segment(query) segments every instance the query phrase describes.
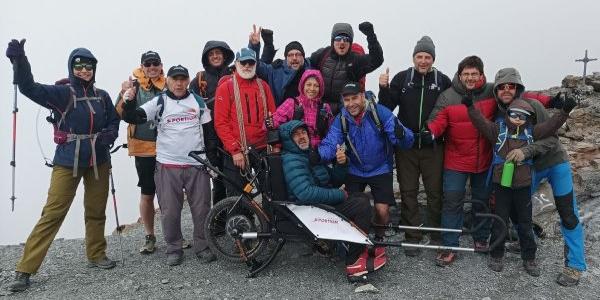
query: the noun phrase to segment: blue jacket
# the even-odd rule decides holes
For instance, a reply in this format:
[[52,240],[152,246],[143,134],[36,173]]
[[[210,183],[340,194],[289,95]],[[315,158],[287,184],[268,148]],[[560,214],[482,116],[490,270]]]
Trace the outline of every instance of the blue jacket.
[[[268,64],[258,59],[256,73],[258,77],[266,81],[270,86],[275,99],[275,104],[277,107],[286,100],[284,97],[284,92],[296,76],[297,71],[288,66],[286,60],[276,60],[273,64]],[[253,45],[250,42],[249,47],[256,52],[257,57],[260,51],[260,44]],[[304,70],[309,69],[309,59],[304,59],[304,66],[299,71],[303,72]],[[290,88],[296,89],[298,87],[295,86]]]
[[309,159],[308,150],[301,150],[293,140],[291,136],[293,131],[297,128],[306,125],[297,119],[283,124],[279,127],[283,150],[282,154],[283,168],[286,184],[290,199],[301,205],[320,204],[335,205],[345,200],[345,196],[344,192],[336,187],[340,186],[345,176],[347,167],[343,166],[337,165],[332,169],[322,164],[311,166]]
[[[105,133],[104,138],[98,138],[95,144],[96,157],[98,166],[110,159],[109,148],[118,135],[119,119],[109,94],[103,90],[94,88],[96,69],[90,82],[86,82],[74,76],[72,69],[74,57],[82,57],[97,61],[91,52],[84,48],[77,48],[71,52],[68,62],[69,85],[46,85],[35,82],[31,71],[31,67],[26,57],[15,60],[14,70],[21,93],[40,105],[51,110],[58,120],[69,105],[64,122],[60,126],[60,131],[76,134],[94,134],[100,132],[104,129]],[[66,167],[73,167],[75,155],[75,141],[57,144],[53,161],[54,164]],[[81,140],[78,166],[84,168],[92,165],[92,143],[90,139]],[[95,113],[91,112],[85,101],[78,101],[77,105],[69,104],[73,102],[71,87],[75,92],[75,97],[101,97],[103,101],[89,101]]]
[[[398,147],[404,149],[409,149],[412,145],[414,140],[412,131],[403,126],[390,110],[379,104],[375,104],[376,110],[383,128],[383,132],[378,129],[375,122],[369,112],[365,111],[360,124],[357,124],[354,118],[349,114],[345,108],[342,108],[341,113],[337,115],[329,130],[328,134],[322,141],[318,149],[321,158],[325,161],[331,161],[335,159],[336,155],[337,145],[341,145],[346,144],[346,153],[350,159],[348,172],[353,175],[363,177],[370,177],[392,172],[394,152],[394,147]],[[340,118],[346,118],[348,129],[348,137],[356,149],[356,153],[349,147],[343,132]],[[396,138],[395,129],[397,125],[399,129],[404,131],[404,137],[401,139]],[[360,159],[356,158],[357,153]]]

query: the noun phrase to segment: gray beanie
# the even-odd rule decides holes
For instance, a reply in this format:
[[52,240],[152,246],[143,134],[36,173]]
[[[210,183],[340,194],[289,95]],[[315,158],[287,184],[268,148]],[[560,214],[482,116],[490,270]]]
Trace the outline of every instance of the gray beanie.
[[351,25],[347,23],[336,23],[335,25],[334,23],[332,30],[331,38],[332,44],[334,38],[339,35],[344,35],[350,38],[352,44],[353,38],[353,30]]
[[429,36],[423,36],[417,43],[415,47],[413,53],[413,57],[416,53],[421,52],[425,52],[431,55],[435,61],[435,46],[432,40]]

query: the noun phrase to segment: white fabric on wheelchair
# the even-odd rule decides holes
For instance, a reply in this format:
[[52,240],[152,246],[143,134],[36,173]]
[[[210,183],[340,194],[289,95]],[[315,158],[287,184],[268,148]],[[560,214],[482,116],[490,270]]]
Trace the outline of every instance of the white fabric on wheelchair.
[[314,206],[302,205],[286,204],[287,208],[319,239],[335,240],[344,241],[361,244],[372,245],[372,243],[364,233],[336,214]]

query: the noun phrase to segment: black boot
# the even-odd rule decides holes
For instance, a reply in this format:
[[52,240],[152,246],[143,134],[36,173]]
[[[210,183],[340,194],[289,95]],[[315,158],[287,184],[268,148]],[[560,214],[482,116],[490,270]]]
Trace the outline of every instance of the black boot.
[[8,286],[8,289],[12,292],[18,292],[25,291],[30,285],[30,275],[31,274],[17,271],[15,273],[15,278],[13,282]]

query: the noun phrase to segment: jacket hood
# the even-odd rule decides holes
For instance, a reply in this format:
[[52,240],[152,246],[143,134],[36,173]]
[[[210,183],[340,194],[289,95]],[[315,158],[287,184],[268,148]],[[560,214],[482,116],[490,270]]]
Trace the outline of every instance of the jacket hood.
[[350,42],[352,45],[354,35],[353,30],[351,25],[347,23],[337,23],[333,25],[331,36],[331,44],[333,47],[333,41],[336,36],[341,35],[345,35],[349,37],[351,41]]
[[227,43],[223,41],[219,41],[211,40],[206,43],[203,50],[201,60],[204,68],[212,67],[208,60],[208,52],[213,49],[219,48],[223,51],[224,59],[223,67],[229,66],[233,62],[235,54],[230,48]]
[[70,53],[68,60],[68,69],[69,79],[71,83],[79,82],[83,83],[83,80],[75,76],[73,72],[73,67],[75,58],[80,57],[89,59],[93,61],[94,63],[93,75],[89,83],[84,83],[87,84],[94,83],[95,81],[96,72],[97,60],[90,50],[83,48],[76,48]]
[[304,90],[304,86],[306,81],[311,77],[315,77],[317,81],[319,84],[319,92],[316,98],[318,102],[320,102],[322,97],[323,97],[325,90],[325,86],[323,78],[321,72],[318,70],[314,70],[310,69],[312,70],[305,70],[299,82],[298,89],[300,95],[308,99],[310,99],[305,95]]
[[307,150],[301,150],[296,143],[292,140],[292,134],[294,130],[300,127],[304,127],[308,131],[307,125],[303,122],[298,120],[292,120],[279,126],[280,139],[281,139],[283,150],[292,153],[305,153]]
[[496,73],[495,80],[493,90],[494,97],[495,97],[499,104],[502,104],[498,100],[496,91],[498,86],[502,84],[509,83],[515,83],[517,86],[516,90],[515,99],[521,95],[525,88],[522,82],[521,77],[518,71],[514,68],[503,68]]

